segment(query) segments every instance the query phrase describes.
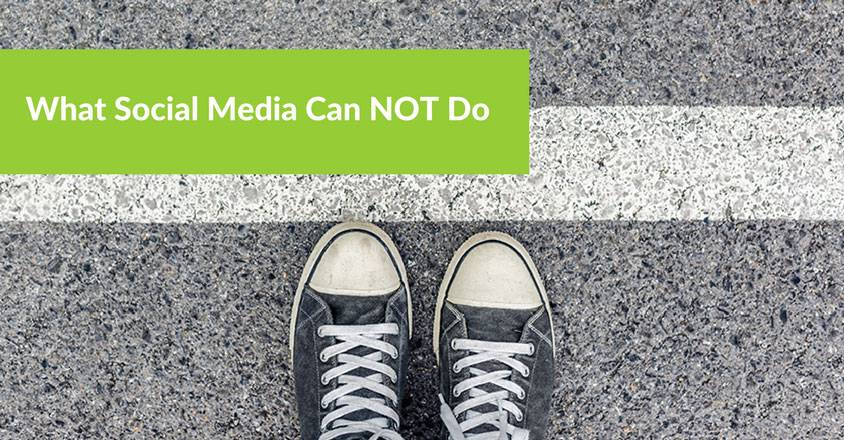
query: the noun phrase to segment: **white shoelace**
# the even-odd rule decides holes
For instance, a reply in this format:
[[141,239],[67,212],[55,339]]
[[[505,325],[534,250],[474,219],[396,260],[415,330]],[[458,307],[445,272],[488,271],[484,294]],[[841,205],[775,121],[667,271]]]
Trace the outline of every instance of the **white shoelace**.
[[[470,354],[458,360],[453,366],[453,372],[458,373],[468,367],[471,377],[460,382],[453,386],[452,394],[457,397],[468,391],[469,398],[452,409],[445,403],[445,399],[440,395],[441,404],[440,415],[450,435],[451,440],[529,440],[529,431],[509,424],[509,415],[513,415],[517,421],[523,420],[523,413],[509,398],[511,393],[524,400],[525,390],[510,380],[515,371],[526,378],[530,376],[530,369],[521,362],[515,359],[514,355],[532,355],[534,351],[533,344],[491,342],[466,339],[455,339],[450,343],[454,350],[468,350]],[[487,372],[473,366],[491,361],[500,363],[509,368],[501,370]],[[475,409],[486,404],[494,404],[499,409],[495,412],[481,413]],[[491,425],[489,431],[478,434],[465,434],[469,431],[483,425]],[[493,384],[501,390],[488,392],[478,388],[486,384]],[[462,423],[457,420],[463,413],[467,415]]]
[[[400,417],[395,410],[387,404],[387,398],[394,406],[398,404],[398,396],[390,387],[384,384],[385,375],[394,384],[398,379],[396,371],[382,362],[384,353],[394,359],[399,355],[396,347],[382,340],[385,335],[397,335],[399,331],[398,326],[393,323],[345,326],[327,325],[318,328],[318,336],[323,337],[335,337],[339,342],[323,350],[320,354],[320,361],[325,362],[336,356],[338,365],[322,375],[321,380],[324,385],[336,378],[338,386],[321,398],[321,405],[326,408],[336,401],[336,409],[328,413],[321,421],[322,433],[318,440],[329,440],[351,434],[372,434],[370,440],[382,439],[387,440],[403,440],[400,434],[391,428],[391,422],[398,426]],[[363,410],[375,413],[376,417],[363,421],[346,420],[342,417]],[[346,353],[358,347],[368,347],[373,351],[363,357]],[[363,397],[351,395],[360,390],[368,390],[385,398]],[[361,376],[347,374],[359,368],[375,372],[369,376]]]

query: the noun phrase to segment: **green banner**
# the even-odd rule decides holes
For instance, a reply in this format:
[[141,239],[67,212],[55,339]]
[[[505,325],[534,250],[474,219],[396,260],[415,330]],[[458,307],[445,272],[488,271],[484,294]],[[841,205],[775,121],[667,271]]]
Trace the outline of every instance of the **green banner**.
[[285,174],[289,173],[396,174],[474,174],[529,173],[528,50],[0,50],[0,128],[0,173],[126,173],[197,174],[216,173]]

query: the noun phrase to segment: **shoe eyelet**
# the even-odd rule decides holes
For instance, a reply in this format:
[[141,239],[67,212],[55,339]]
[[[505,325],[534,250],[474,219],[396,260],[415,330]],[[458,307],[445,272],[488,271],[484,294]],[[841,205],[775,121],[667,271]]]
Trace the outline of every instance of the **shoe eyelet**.
[[535,345],[532,343],[530,343],[530,350],[528,354],[530,356],[534,355],[535,351]]
[[459,397],[460,396],[460,392],[459,394],[456,389],[457,388],[453,389],[452,394],[455,398]]
[[328,403],[323,400],[321,400],[320,405],[322,408],[323,409],[327,409],[329,405],[328,404]]
[[519,423],[520,422],[523,420],[523,415],[521,414],[516,414],[516,419]]
[[396,359],[398,358],[398,352],[399,351],[395,350],[391,353],[390,352],[390,357],[395,360]]
[[519,400],[523,400],[525,398],[526,394],[524,390],[520,390],[517,394],[517,396]]
[[328,361],[328,358],[323,354],[325,353],[320,353],[319,358],[321,362],[325,362],[324,363]]
[[457,363],[455,363],[452,368],[452,371],[455,373],[460,373],[462,370],[459,368],[458,367]]
[[322,375],[320,379],[321,383],[324,385],[328,385],[330,382],[325,375]]
[[528,368],[526,367],[524,371],[525,372],[521,372],[522,376],[526,378],[529,377],[530,373],[530,368]]
[[450,344],[451,349],[453,350],[457,350],[456,344],[456,340],[454,339],[453,339]]
[[317,330],[317,335],[320,337],[324,337],[324,327],[319,327]]

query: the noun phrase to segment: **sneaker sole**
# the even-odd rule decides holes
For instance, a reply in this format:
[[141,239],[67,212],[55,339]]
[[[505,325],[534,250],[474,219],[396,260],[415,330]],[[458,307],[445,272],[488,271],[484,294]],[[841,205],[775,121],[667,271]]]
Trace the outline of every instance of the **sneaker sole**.
[[[433,346],[437,361],[439,366],[439,355],[440,323],[441,310],[445,300],[447,290],[454,273],[459,263],[467,252],[479,244],[487,242],[498,242],[508,246],[515,250],[526,263],[538,287],[544,305],[549,313],[549,318],[552,318],[549,300],[542,280],[531,257],[521,243],[509,235],[499,232],[489,231],[473,235],[458,248],[451,260],[441,283],[438,294],[434,318],[434,329]],[[556,357],[556,344],[554,332],[551,332],[554,355]]]
[[334,226],[322,236],[314,247],[305,265],[296,290],[291,316],[289,343],[291,358],[293,360],[296,323],[301,296],[309,275],[312,271],[317,259],[321,255],[324,248],[339,234],[355,230],[365,231],[374,235],[384,243],[391,257],[398,268],[403,285],[407,293],[408,309],[408,327],[409,337],[412,336],[413,323],[412,318],[412,307],[410,291],[405,266],[395,245],[389,236],[380,228],[373,224],[364,222],[345,222]]

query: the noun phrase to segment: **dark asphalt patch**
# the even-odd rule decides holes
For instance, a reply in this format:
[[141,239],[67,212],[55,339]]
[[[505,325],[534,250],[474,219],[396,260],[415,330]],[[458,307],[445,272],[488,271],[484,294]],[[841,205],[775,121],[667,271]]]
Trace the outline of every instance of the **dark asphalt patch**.
[[[553,419],[548,438],[833,438],[844,422],[839,396],[844,395],[844,222],[703,222],[635,222],[388,223],[382,226],[392,235],[406,263],[413,293],[415,324],[403,434],[409,439],[431,439],[438,428],[435,367],[430,338],[436,288],[452,253],[471,233],[499,228],[520,239],[535,258],[548,289],[553,308],[559,356]],[[310,248],[330,223],[160,225],[114,224],[0,223],[0,436],[29,439],[48,436],[76,438],[296,438],[297,428],[287,347],[288,321],[294,287]]]

